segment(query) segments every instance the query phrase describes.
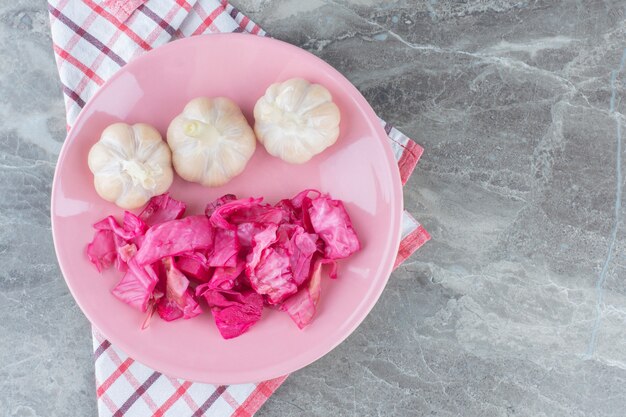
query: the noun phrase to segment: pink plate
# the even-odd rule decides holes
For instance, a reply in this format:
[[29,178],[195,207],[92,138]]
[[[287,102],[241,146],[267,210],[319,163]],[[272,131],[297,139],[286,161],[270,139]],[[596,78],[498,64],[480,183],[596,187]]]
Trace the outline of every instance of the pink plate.
[[[362,321],[377,301],[390,275],[399,244],[402,207],[402,192],[398,168],[386,136],[376,115],[355,87],[338,72],[318,58],[294,46],[272,39],[240,34],[225,34],[194,37],[173,42],[137,58],[117,72],[95,95],[82,111],[67,138],[60,155],[53,183],[51,213],[55,248],[63,274],[74,297],[88,319],[114,344],[142,363],[171,376],[205,383],[228,384],[265,380],[287,374],[309,364],[327,353],[345,339]],[[87,153],[107,125],[120,121],[131,123],[144,122],[154,125],[164,134],[170,120],[178,114],[190,99],[200,96],[227,96],[239,104],[251,123],[253,106],[269,85],[293,77],[301,77],[321,84],[329,89],[341,111],[341,134],[336,144],[304,165],[291,165],[268,155],[260,144],[243,174],[222,187],[210,189],[176,178],[170,191],[172,196],[188,203],[188,213],[201,213],[206,203],[226,193],[233,193],[240,197],[264,196],[271,204],[307,188],[316,188],[344,201],[363,245],[363,250],[340,263],[338,280],[323,279],[320,306],[315,322],[302,331],[282,312],[265,309],[263,318],[244,335],[232,340],[221,339],[208,311],[192,320],[167,323],[155,316],[147,330],[139,330],[144,316],[113,297],[110,292],[121,276],[114,268],[100,275],[85,257],[85,247],[93,235],[92,224],[109,214],[121,215],[124,211],[101,199],[95,192],[87,163]]]

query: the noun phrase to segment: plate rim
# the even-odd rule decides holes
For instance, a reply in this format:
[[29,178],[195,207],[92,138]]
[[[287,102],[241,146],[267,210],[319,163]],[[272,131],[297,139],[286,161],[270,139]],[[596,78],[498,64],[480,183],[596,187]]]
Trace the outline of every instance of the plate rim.
[[[393,271],[395,256],[390,256],[388,264],[381,273],[384,277],[379,289],[374,293],[365,312],[348,327],[344,335],[338,339],[326,350],[300,361],[298,366],[287,369],[283,366],[275,366],[263,377],[251,379],[238,374],[232,377],[223,375],[213,378],[214,375],[205,375],[195,372],[190,375],[181,374],[175,369],[161,363],[155,364],[150,360],[144,361],[141,353],[122,340],[112,337],[98,327],[94,320],[84,307],[68,278],[59,254],[55,218],[55,209],[57,190],[59,186],[59,169],[65,158],[71,141],[74,137],[75,127],[80,123],[86,123],[87,112],[100,94],[113,82],[124,75],[129,69],[157,55],[167,54],[170,49],[174,49],[185,43],[197,43],[200,48],[204,42],[219,42],[221,38],[235,38],[246,37],[254,42],[274,44],[281,48],[289,49],[295,53],[305,54],[335,75],[352,93],[352,97],[366,114],[377,132],[385,150],[386,158],[392,167],[397,167],[397,163],[386,133],[381,124],[380,120],[371,106],[357,88],[340,72],[328,63],[310,52],[284,41],[268,37],[239,33],[218,33],[182,38],[162,45],[134,58],[121,68],[103,83],[80,111],[67,134],[58,156],[52,181],[50,214],[51,218],[51,230],[57,262],[65,282],[74,300],[91,325],[113,344],[119,347],[130,357],[151,368],[169,376],[195,382],[222,385],[256,382],[280,377],[304,368],[329,353],[348,338],[362,323],[377,303]],[[402,215],[404,209],[403,192],[399,169],[389,169],[393,184],[392,213],[391,225],[395,224],[390,247],[386,250],[392,250],[396,255],[401,241]]]

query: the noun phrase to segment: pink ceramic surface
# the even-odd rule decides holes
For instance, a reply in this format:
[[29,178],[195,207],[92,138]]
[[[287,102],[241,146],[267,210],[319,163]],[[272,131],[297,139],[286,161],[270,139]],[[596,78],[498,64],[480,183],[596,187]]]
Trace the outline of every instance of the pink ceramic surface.
[[[290,373],[323,356],[342,341],[358,326],[375,304],[389,277],[399,244],[402,207],[402,192],[398,169],[386,136],[376,116],[360,93],[337,71],[311,54],[280,41],[250,35],[227,34],[195,37],[177,41],[145,54],[124,67],[103,86],[82,111],[65,142],[57,165],[52,192],[52,227],[58,260],[70,290],[86,316],[108,339],[140,362],[169,375],[195,381],[223,384],[259,381]],[[324,85],[329,89],[341,111],[341,136],[336,144],[304,165],[290,165],[268,155],[260,144],[243,174],[221,188],[209,189],[176,178],[170,191],[172,196],[188,203],[188,214],[202,213],[206,203],[226,193],[233,193],[241,197],[264,196],[270,204],[308,188],[317,188],[345,202],[363,245],[362,251],[340,263],[338,280],[323,279],[321,303],[315,321],[301,332],[286,314],[266,308],[261,321],[245,334],[233,340],[222,340],[208,311],[192,320],[167,323],[154,316],[149,329],[139,330],[144,316],[113,297],[110,292],[121,276],[114,268],[100,275],[88,261],[83,250],[93,235],[92,224],[110,213],[121,215],[123,210],[101,199],[95,192],[87,163],[87,153],[107,125],[120,121],[129,123],[146,122],[155,126],[164,134],[170,120],[181,111],[188,100],[198,96],[226,96],[237,101],[251,123],[254,103],[271,83],[285,80],[292,77],[301,77]]]

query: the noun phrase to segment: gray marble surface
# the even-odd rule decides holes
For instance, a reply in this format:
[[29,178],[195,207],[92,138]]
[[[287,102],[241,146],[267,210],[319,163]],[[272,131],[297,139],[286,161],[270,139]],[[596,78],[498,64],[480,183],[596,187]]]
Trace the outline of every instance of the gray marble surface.
[[[379,114],[424,145],[427,151],[405,191],[406,206],[430,231],[434,239],[395,272],[379,302],[364,323],[348,340],[322,359],[291,376],[257,415],[263,416],[624,416],[626,405],[626,234],[623,219],[621,129],[625,129],[624,72],[626,1],[513,1],[509,0],[423,1],[240,0],[235,3],[276,37],[308,49],[336,67],[358,87]],[[0,0],[0,416],[96,416],[89,326],[67,290],[56,263],[50,232],[49,197],[55,162],[65,135],[64,109],[51,48],[45,1]]]

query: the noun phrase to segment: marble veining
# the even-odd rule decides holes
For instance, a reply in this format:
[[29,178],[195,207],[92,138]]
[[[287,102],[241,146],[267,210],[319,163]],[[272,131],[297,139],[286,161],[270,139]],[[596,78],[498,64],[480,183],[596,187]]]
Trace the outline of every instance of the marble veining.
[[614,214],[614,224],[611,232],[609,245],[606,259],[603,265],[598,279],[596,283],[596,291],[597,295],[596,306],[596,317],[594,322],[587,352],[587,356],[590,357],[594,354],[597,341],[597,337],[601,322],[604,293],[604,286],[607,276],[608,268],[611,263],[615,246],[620,219],[622,188],[622,157],[621,153],[622,145],[622,137],[620,117],[619,113],[615,113],[616,104],[617,90],[616,85],[617,77],[624,69],[626,62],[626,49],[624,49],[619,67],[611,72],[610,84],[611,88],[610,107],[610,113],[615,117],[616,135],[616,190]]
[[[394,272],[378,304],[357,331],[327,356],[291,376],[257,415],[262,416],[622,416],[626,407],[626,250],[623,131],[625,123],[626,2],[622,0],[588,1],[483,0],[453,1],[430,0],[238,0],[233,3],[277,38],[305,48],[333,65],[355,84],[379,114],[427,148],[419,167],[405,188],[405,206],[427,227],[434,239]],[[51,46],[45,1],[0,0],[0,214],[0,416],[96,416],[96,408],[89,325],[68,292],[57,266],[50,233],[49,196],[56,161],[65,136],[64,109]]]

